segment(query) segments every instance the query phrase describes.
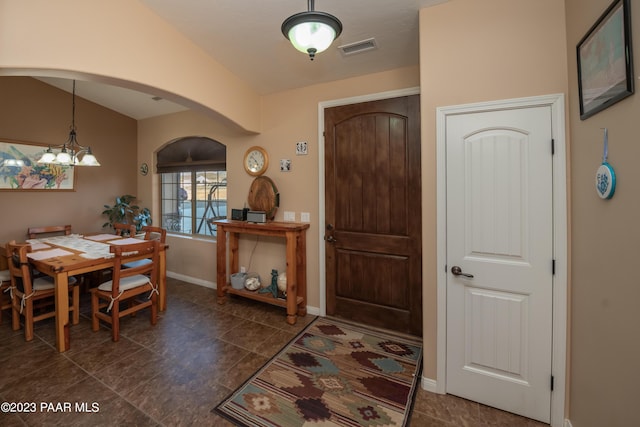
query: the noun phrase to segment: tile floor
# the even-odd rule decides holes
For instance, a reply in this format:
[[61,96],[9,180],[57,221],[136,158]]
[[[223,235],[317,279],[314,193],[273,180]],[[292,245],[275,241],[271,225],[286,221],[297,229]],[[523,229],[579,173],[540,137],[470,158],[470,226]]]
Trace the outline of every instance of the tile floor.
[[[87,295],[83,295],[81,323],[71,328],[71,349],[61,355],[54,348],[54,335],[52,320],[36,323],[36,336],[31,343],[24,342],[22,331],[12,332],[8,312],[3,313],[3,323],[0,327],[0,402],[36,402],[36,411],[32,413],[9,414],[0,412],[0,425],[5,426],[228,426],[233,425],[211,412],[212,408],[261,366],[314,318],[309,315],[294,326],[285,323],[283,309],[233,297],[224,305],[218,305],[214,290],[172,279],[168,279],[168,311],[161,313],[157,326],[151,327],[146,311],[122,321],[120,342],[112,343],[108,328],[92,333],[87,311],[90,305]],[[545,426],[533,421],[452,396],[434,394],[418,389],[411,420],[412,426]]]

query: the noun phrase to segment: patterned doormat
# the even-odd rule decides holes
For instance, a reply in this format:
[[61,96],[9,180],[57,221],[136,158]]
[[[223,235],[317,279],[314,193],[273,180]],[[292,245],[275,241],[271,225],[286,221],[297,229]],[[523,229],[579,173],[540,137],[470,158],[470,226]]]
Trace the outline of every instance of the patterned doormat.
[[414,395],[419,380],[422,357],[422,341],[403,338],[342,323],[332,319],[318,318],[313,322],[252,377],[213,410],[236,424],[247,426],[279,426],[283,427],[304,426],[404,426],[408,424]]

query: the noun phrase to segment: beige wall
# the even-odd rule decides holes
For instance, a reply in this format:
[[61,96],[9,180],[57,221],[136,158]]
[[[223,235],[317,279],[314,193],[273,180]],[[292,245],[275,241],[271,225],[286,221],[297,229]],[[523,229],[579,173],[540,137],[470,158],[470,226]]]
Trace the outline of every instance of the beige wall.
[[[240,169],[230,170],[227,175],[229,184],[228,193],[235,201],[239,198],[233,195],[236,186],[234,176],[244,172],[238,159],[242,156],[240,142],[251,138],[235,129],[196,112],[188,111],[138,121],[138,164],[145,162],[150,166],[150,173],[146,176],[138,176],[138,194],[146,200],[150,200],[153,212],[158,212],[158,226],[160,215],[160,179],[156,172],[155,152],[177,138],[188,136],[206,136],[227,145],[227,159],[229,167],[235,163],[240,164]],[[171,275],[210,287],[215,286],[216,268],[216,252],[215,239],[193,238],[168,234],[167,241],[170,247],[167,257],[167,268]],[[229,206],[243,207],[230,200]]]
[[[125,192],[137,192],[144,202],[157,203],[155,176],[139,177],[136,166],[143,161],[153,165],[152,152],[174,137],[197,134],[215,138],[228,145],[231,205],[243,205],[251,179],[239,166],[246,147],[256,144],[266,147],[273,161],[267,173],[276,181],[283,196],[278,218],[284,210],[310,211],[312,220],[309,247],[310,305],[318,305],[318,213],[317,102],[421,85],[422,99],[422,134],[425,349],[425,377],[436,378],[436,315],[435,110],[438,106],[555,93],[568,93],[568,113],[571,142],[571,244],[572,248],[570,417],[575,427],[628,425],[637,418],[635,387],[639,378],[635,364],[640,358],[640,346],[636,341],[640,312],[635,306],[640,294],[634,270],[637,252],[635,240],[640,234],[636,222],[640,207],[631,183],[640,182],[640,169],[636,164],[640,149],[634,126],[640,107],[635,95],[583,122],[578,118],[575,45],[608,4],[610,0],[484,0],[454,0],[420,12],[421,64],[418,78],[413,68],[271,95],[260,102],[261,114],[247,106],[248,118],[231,121],[253,123],[257,115],[264,133],[250,137],[222,120],[213,121],[214,114],[184,113],[139,122],[137,158],[117,153],[135,149],[136,122],[82,101],[78,106],[78,130],[81,142],[93,144],[103,168],[80,170],[77,193],[40,194],[0,192],[2,203],[0,241],[20,236],[26,227],[46,216],[48,222],[69,222],[68,206],[72,206],[74,228],[98,229],[103,220],[99,213],[106,199]],[[82,75],[109,81],[111,73],[121,85],[157,86],[163,91],[174,92],[224,114],[229,96],[205,99],[193,88],[218,90],[227,83],[198,74],[186,84],[180,73],[168,73],[155,80],[156,63],[121,62],[122,69],[110,69],[88,43],[71,57],[66,48],[70,33],[50,44],[47,35],[55,35],[78,2],[24,2],[20,0],[0,0],[3,12],[0,16],[0,73],[4,74],[53,66],[59,73],[69,68]],[[1,78],[0,83],[0,137],[44,142],[65,140],[68,129],[68,95],[36,82]],[[213,280],[213,243],[172,238],[168,268],[204,282]],[[609,127],[611,161],[618,174],[618,188],[612,201],[600,201],[593,187],[593,176],[601,158],[601,127]],[[99,41],[115,55],[119,55],[117,47],[138,40],[137,35],[128,32]],[[269,254],[272,241],[259,245],[260,256],[273,256],[255,269],[267,271],[282,258],[278,253]],[[300,139],[310,142],[310,156],[295,157],[293,144]],[[292,158],[294,171],[286,175],[274,169],[278,158]],[[37,37],[24,33],[34,16],[47,31]],[[171,44],[162,47],[164,56],[170,59],[178,47]],[[228,115],[243,118],[243,106],[234,105]],[[640,23],[640,10],[633,1],[633,22]],[[171,30],[152,26],[169,41]],[[124,0],[118,0],[106,16],[113,16]],[[47,13],[34,13],[33,7],[47,7]],[[82,36],[88,37],[91,27],[85,27]],[[195,58],[202,54],[187,48]],[[636,24],[633,36],[640,39]],[[640,57],[638,46],[634,51],[636,59]]]
[[136,0],[87,1],[83,0],[0,0],[0,75],[56,76],[107,83],[161,96],[253,132],[260,131],[260,99],[255,91],[176,30]]
[[[244,171],[241,160],[249,146],[258,145],[265,147],[269,156],[269,167],[265,175],[273,179],[279,190],[281,203],[276,215],[276,220],[283,220],[283,211],[294,211],[299,222],[301,212],[310,212],[311,226],[307,233],[308,304],[313,307],[319,307],[319,209],[318,106],[320,102],[414,87],[419,85],[419,67],[409,67],[400,69],[278,93],[263,98],[263,132],[258,135],[247,135],[193,112],[174,114],[140,121],[138,154],[141,161],[154,165],[153,153],[169,141],[182,136],[197,135],[206,136],[224,143],[227,147],[227,158],[229,207],[241,208],[245,206],[248,193],[253,178]],[[215,281],[215,246],[212,241],[171,237],[167,238],[171,247],[168,266],[171,273],[210,283]],[[247,265],[251,250],[255,249],[250,270],[259,273],[263,279],[269,280],[271,269],[285,270],[284,244],[278,239],[261,239],[256,247],[254,237],[246,237],[240,242],[241,264]],[[139,179],[138,194],[145,199],[154,198],[154,211],[159,212],[158,176],[150,174]],[[309,155],[295,156],[296,141],[308,141]],[[285,173],[279,171],[279,159],[292,159],[292,171]]]
[[484,101],[532,96],[567,92],[565,40],[563,3],[556,0],[525,1],[521,0],[454,0],[447,3],[420,10],[421,88],[422,98],[423,244],[423,285],[425,362],[424,375],[429,378],[436,379],[437,288],[436,239],[436,107]]
[[[136,194],[136,121],[120,114],[82,99],[79,92],[76,98],[76,122],[78,141],[82,144],[91,146],[102,167],[76,167],[76,192],[48,192],[0,191],[0,243],[10,240],[25,241],[28,226],[71,224],[75,232],[103,232],[101,226],[108,219],[101,215],[105,204],[113,204],[114,197],[127,193]],[[71,123],[72,98],[70,94],[29,77],[0,77],[0,139],[7,139],[57,145],[62,144],[67,140]]]
[[[640,199],[638,195],[640,147],[637,124],[640,113],[640,98],[636,94],[583,121],[579,117],[577,82],[576,45],[612,0],[566,0],[567,44],[569,87],[570,127],[573,141],[571,155],[572,213],[572,314],[570,419],[575,427],[639,425],[637,387],[640,382],[640,371],[637,366],[640,356],[640,344],[638,340],[640,288],[635,270],[638,262],[640,231]],[[616,193],[611,200],[603,201],[597,196],[594,186],[595,172],[602,160],[603,127],[609,128],[609,161],[615,168],[617,179]],[[636,69],[635,80],[637,92],[640,55],[640,3],[631,0],[632,38],[635,44],[633,51]]]

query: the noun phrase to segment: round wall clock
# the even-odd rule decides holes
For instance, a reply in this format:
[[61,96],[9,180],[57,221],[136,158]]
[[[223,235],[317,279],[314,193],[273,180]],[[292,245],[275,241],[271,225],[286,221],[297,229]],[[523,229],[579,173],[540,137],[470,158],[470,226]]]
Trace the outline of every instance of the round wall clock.
[[258,176],[263,174],[267,170],[268,164],[268,156],[266,151],[264,148],[257,146],[253,146],[247,150],[244,156],[244,167],[247,173],[254,176]]

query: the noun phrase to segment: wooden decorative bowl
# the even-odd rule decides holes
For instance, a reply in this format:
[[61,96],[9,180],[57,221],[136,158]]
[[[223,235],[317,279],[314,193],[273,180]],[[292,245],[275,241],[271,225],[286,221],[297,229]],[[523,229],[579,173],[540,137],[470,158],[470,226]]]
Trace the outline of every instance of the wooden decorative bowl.
[[248,205],[252,211],[265,211],[267,219],[272,220],[275,216],[277,209],[279,206],[279,192],[273,180],[266,176],[260,176],[255,178],[251,185],[248,197]]

